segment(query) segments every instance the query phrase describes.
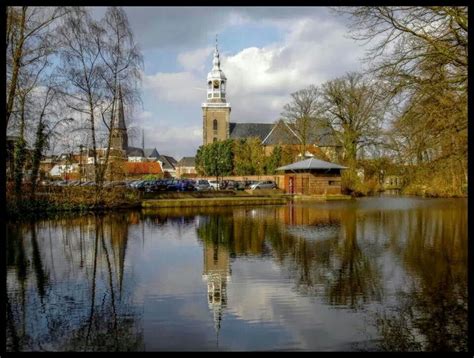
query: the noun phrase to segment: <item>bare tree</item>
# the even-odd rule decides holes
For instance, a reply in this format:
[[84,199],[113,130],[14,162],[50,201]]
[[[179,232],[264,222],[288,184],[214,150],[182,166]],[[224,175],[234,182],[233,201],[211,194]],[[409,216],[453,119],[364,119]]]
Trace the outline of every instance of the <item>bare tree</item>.
[[61,37],[62,46],[61,57],[62,63],[60,71],[65,89],[64,93],[68,98],[68,107],[77,112],[86,114],[89,120],[94,168],[94,174],[97,185],[96,200],[100,200],[100,194],[102,190],[101,171],[97,151],[96,120],[105,96],[104,67],[100,60],[100,51],[97,42],[91,41],[99,30],[98,25],[84,9],[76,8],[66,18],[63,25],[58,30]]
[[372,65],[370,70],[391,78],[395,90],[415,84],[424,79],[419,75],[422,64],[428,59],[435,59],[447,65],[449,75],[447,79],[453,86],[467,88],[468,42],[468,19],[467,6],[462,7],[442,6],[409,6],[389,7],[360,7],[338,8],[337,12],[350,15],[352,21],[351,26],[351,33],[355,39],[373,44],[367,54],[367,59]]
[[343,8],[336,11],[350,15],[352,20],[351,31],[354,38],[372,44],[367,55],[367,61],[371,64],[370,71],[384,80],[385,91],[400,114],[393,119],[392,132],[392,145],[399,150],[400,163],[417,165],[410,173],[410,177],[415,181],[441,188],[451,187],[450,192],[457,195],[467,183],[467,91],[468,41],[468,15],[467,6],[401,6],[399,7],[359,7]]
[[21,7],[7,7],[7,20],[6,43],[7,65],[7,94],[6,105],[5,134],[7,129],[12,112],[14,108],[20,73],[24,68],[35,64],[56,50],[54,41],[55,35],[51,30],[51,26],[55,24],[55,21],[63,16],[68,12],[67,8],[61,7],[32,7],[25,6]]
[[372,83],[361,75],[357,73],[349,73],[344,76],[324,83],[322,87],[323,94],[321,105],[324,110],[323,119],[328,127],[332,129],[339,141],[343,146],[343,155],[344,161],[348,164],[351,169],[355,169],[357,154],[362,148],[377,143],[384,114],[385,108],[376,83]]
[[[134,40],[133,34],[130,28],[125,11],[121,8],[113,7],[109,7],[104,17],[101,22],[101,28],[97,28],[95,40],[99,51],[100,57],[104,65],[103,77],[106,87],[106,97],[108,93],[108,100],[101,110],[101,115],[104,123],[108,130],[108,135],[107,146],[104,163],[100,174],[103,181],[108,166],[110,154],[112,134],[118,118],[117,117],[119,101],[123,99],[123,92],[125,92],[127,103],[130,107],[139,100],[137,86],[140,79],[140,69],[143,63],[143,58]],[[110,114],[108,124],[105,118],[106,113]],[[120,93],[117,92],[120,87]]]
[[283,119],[287,122],[296,133],[301,142],[301,152],[304,156],[308,144],[314,133],[317,129],[318,121],[322,111],[319,102],[321,94],[317,86],[312,85],[307,88],[298,91],[291,94],[292,99],[290,103],[286,104],[281,115]]

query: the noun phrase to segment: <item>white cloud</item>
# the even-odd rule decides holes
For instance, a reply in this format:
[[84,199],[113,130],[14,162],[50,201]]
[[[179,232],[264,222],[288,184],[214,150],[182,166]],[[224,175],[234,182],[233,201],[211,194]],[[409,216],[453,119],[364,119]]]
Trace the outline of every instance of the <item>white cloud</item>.
[[212,53],[213,49],[212,47],[208,47],[204,48],[199,48],[195,50],[181,53],[178,56],[178,62],[182,65],[185,70],[192,71],[204,71],[205,69],[206,61],[209,55]]
[[143,78],[143,87],[145,91],[150,91],[154,98],[160,101],[165,101],[181,103],[196,103],[197,106],[200,106],[201,101],[205,96],[205,91],[198,89],[203,86],[202,80],[190,72],[163,73],[161,72],[154,75],[145,75]]

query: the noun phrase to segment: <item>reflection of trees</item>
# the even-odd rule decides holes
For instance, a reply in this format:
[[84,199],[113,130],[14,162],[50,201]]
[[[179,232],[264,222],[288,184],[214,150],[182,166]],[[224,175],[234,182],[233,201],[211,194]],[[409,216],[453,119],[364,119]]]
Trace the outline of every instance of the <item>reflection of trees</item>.
[[332,273],[328,287],[327,295],[330,303],[336,305],[348,305],[353,309],[360,303],[366,303],[374,300],[380,300],[380,274],[373,262],[363,252],[360,248],[357,239],[357,220],[356,213],[352,208],[341,213],[341,222],[343,223],[344,235],[342,241],[337,244],[336,251],[338,259],[338,263],[331,269]]
[[401,215],[408,226],[406,241],[396,253],[401,256],[413,282],[405,289],[398,292],[398,305],[389,311],[378,313],[376,323],[383,338],[381,348],[391,350],[463,351],[467,350],[467,223],[466,210],[419,209],[411,213],[398,213],[398,221]]
[[[124,279],[125,256],[128,238],[128,214],[118,213],[104,217],[100,215],[61,219],[59,223],[55,221],[42,221],[29,225],[10,226],[8,233],[8,267],[20,273],[15,280],[11,274],[8,281],[7,320],[7,346],[9,350],[92,350],[96,351],[139,350],[143,345],[143,337],[138,325],[139,317],[132,306],[131,293]],[[53,238],[50,254],[46,254],[48,231]],[[36,285],[25,290],[25,281],[27,288],[29,279],[34,279]],[[26,248],[23,237],[31,235],[31,243]],[[25,270],[27,262],[31,262],[32,271]],[[24,301],[15,297],[23,292],[25,296]],[[27,311],[31,312],[28,318],[24,315]],[[39,299],[42,303],[41,309],[38,304]]]
[[[306,294],[324,294],[331,305],[348,305],[354,308],[360,304],[380,299],[380,279],[377,268],[368,256],[364,254],[357,242],[356,227],[357,223],[355,211],[338,214],[312,208],[286,206],[280,207],[253,209],[237,209],[226,214],[204,216],[200,222],[197,232],[200,239],[206,242],[211,242],[215,245],[224,245],[232,255],[240,256],[251,255],[267,255],[270,251],[273,256],[294,278],[299,291]],[[282,221],[290,224],[305,225],[316,240],[304,239],[289,233]],[[335,237],[319,240],[317,234],[325,231],[330,226],[340,231]],[[341,232],[340,223],[344,229]]]

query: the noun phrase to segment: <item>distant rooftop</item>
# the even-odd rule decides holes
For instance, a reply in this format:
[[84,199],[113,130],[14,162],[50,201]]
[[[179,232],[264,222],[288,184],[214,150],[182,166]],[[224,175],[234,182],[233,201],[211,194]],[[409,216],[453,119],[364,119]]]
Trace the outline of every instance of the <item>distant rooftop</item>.
[[177,164],[176,166],[183,167],[194,167],[195,165],[195,157],[183,157]]

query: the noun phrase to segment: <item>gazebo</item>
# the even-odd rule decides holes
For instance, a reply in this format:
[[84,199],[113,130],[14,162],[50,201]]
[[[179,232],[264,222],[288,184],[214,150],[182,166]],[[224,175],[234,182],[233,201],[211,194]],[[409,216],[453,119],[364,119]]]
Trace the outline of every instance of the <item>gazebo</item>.
[[341,170],[346,169],[347,167],[313,158],[311,158],[277,168],[278,171],[284,171],[284,188],[285,192],[291,194],[314,195],[337,195],[341,194]]

